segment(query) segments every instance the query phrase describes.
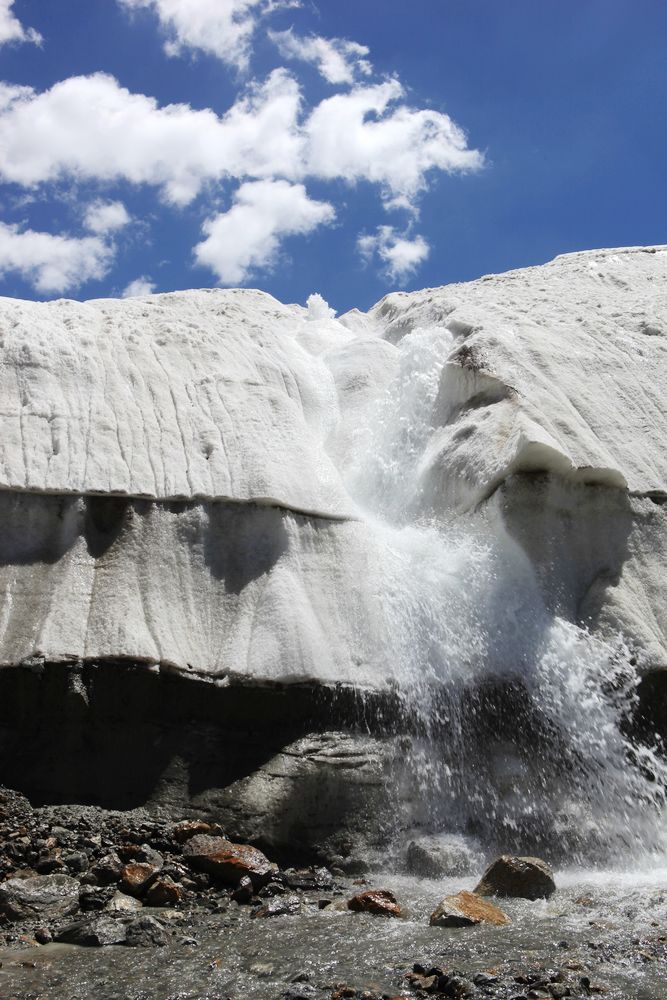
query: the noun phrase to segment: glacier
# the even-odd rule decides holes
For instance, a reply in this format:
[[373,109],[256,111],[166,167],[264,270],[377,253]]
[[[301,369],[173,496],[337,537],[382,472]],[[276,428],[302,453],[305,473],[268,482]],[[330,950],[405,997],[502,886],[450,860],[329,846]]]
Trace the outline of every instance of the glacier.
[[[652,744],[628,738],[628,717],[643,700],[660,699],[667,660],[667,452],[667,247],[640,247],[570,253],[544,265],[419,292],[390,294],[365,314],[355,309],[337,319],[318,295],[304,309],[255,290],[197,290],[118,300],[31,302],[0,299],[0,672],[6,685],[0,747],[25,775],[37,772],[25,763],[25,716],[37,712],[19,675],[48,678],[67,668],[66,689],[90,715],[97,676],[127,684],[114,719],[160,681],[203,685],[211,705],[236,697],[232,713],[269,713],[257,766],[235,765],[224,779],[190,760],[189,802],[222,814],[242,835],[288,840],[304,797],[313,797],[311,827],[333,829],[343,799],[367,817],[387,791],[393,813],[411,812],[404,826],[443,826],[488,838],[493,828],[539,838],[555,821],[549,811],[558,797],[570,825],[604,840],[600,816],[608,812],[620,837],[655,848],[664,768]],[[338,769],[327,794],[313,790],[325,767]],[[397,751],[396,730],[410,734],[412,752]],[[166,749],[151,781],[175,766]],[[534,761],[526,747],[533,738],[543,747]],[[49,696],[41,694],[39,716],[48,715]],[[265,742],[280,714],[279,736]],[[208,756],[230,755],[218,742]],[[76,793],[90,797],[95,778]],[[69,708],[61,725],[74,726]]]

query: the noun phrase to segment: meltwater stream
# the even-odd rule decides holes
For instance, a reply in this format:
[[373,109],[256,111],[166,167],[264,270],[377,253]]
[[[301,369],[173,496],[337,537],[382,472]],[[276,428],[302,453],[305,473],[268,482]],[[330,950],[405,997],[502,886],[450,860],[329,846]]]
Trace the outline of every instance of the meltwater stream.
[[448,515],[424,483],[423,463],[436,430],[443,368],[456,343],[452,333],[441,326],[413,330],[399,341],[397,370],[382,396],[368,407],[342,465],[342,475],[381,557],[382,578],[378,585],[400,679],[397,690],[404,722],[415,731],[408,768],[422,804],[416,823],[425,832],[467,835],[485,850],[546,851],[551,859],[592,865],[645,866],[649,860],[665,858],[664,808],[667,768],[651,748],[636,746],[624,732],[624,722],[636,696],[637,672],[622,636],[612,645],[546,610],[531,563],[490,506],[474,517]]

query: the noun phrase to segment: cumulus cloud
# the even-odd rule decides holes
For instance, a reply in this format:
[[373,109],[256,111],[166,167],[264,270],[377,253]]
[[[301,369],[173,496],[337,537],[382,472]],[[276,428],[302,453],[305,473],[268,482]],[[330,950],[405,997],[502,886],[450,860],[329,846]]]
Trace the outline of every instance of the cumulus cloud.
[[165,199],[180,206],[191,202],[207,181],[235,178],[305,180],[308,176],[357,182],[363,180],[380,185],[388,205],[410,204],[427,185],[427,175],[434,170],[453,172],[479,169],[483,162],[482,154],[468,147],[465,134],[445,113],[415,109],[401,102],[403,90],[398,80],[372,86],[358,86],[322,101],[304,121],[302,113],[302,95],[296,80],[285,70],[276,70],[261,84],[253,84],[221,118],[210,110],[195,110],[184,104],[159,107],[155,99],[128,91],[106,74],[70,78],[41,93],[26,87],[0,86],[0,178],[27,187],[68,177],[149,184],[162,188]]
[[405,95],[399,80],[390,80],[378,85],[360,87],[324,100],[314,109],[306,125],[308,140],[308,172],[326,179],[342,178],[351,182],[367,180],[381,185],[389,202],[400,199],[407,204],[426,187],[426,177],[430,171],[462,172],[479,169],[483,164],[483,154],[468,147],[466,134],[449,116],[438,111],[414,109],[399,101]]
[[12,42],[27,42],[39,45],[43,40],[41,35],[35,30],[31,28],[25,28],[18,19],[12,9],[14,5],[14,0],[0,0],[0,45]]
[[310,199],[303,185],[290,183],[284,180],[246,182],[236,191],[231,209],[207,221],[203,228],[206,239],[195,247],[195,255],[198,263],[211,269],[217,276],[221,284],[233,285],[242,283],[257,269],[275,265],[281,239],[286,236],[309,233],[319,226],[333,221],[336,213],[330,204]]
[[382,263],[384,271],[391,280],[403,281],[410,277],[427,258],[430,251],[429,243],[421,236],[411,237],[407,234],[399,234],[394,227],[386,225],[378,228],[375,234],[362,235],[358,238],[357,247],[364,260],[369,262],[377,256]]
[[276,8],[300,6],[298,0],[118,0],[127,9],[147,8],[154,11],[167,34],[165,49],[169,55],[177,55],[184,49],[195,49],[214,56],[243,70],[248,64],[252,36],[259,20]]
[[138,297],[152,294],[155,290],[155,285],[147,276],[141,276],[128,284],[121,294],[121,298],[127,298]]
[[97,200],[89,205],[86,210],[84,219],[87,230],[97,234],[103,234],[115,231],[124,227],[132,220],[123,203],[119,201],[107,202]]
[[0,274],[17,273],[40,293],[61,293],[79,286],[92,279],[101,279],[107,274],[113,259],[113,251],[98,237],[74,238],[26,229],[0,222]]
[[372,72],[372,66],[368,59],[369,48],[356,42],[340,38],[328,39],[316,35],[304,36],[296,35],[291,28],[285,31],[268,33],[283,58],[303,61],[314,65],[325,79],[332,85],[353,84],[358,76],[369,76]]
[[150,184],[162,188],[165,199],[180,206],[191,202],[207,180],[221,180],[227,177],[295,175],[301,162],[303,140],[297,126],[300,103],[299,86],[285,71],[274,71],[263,84],[251,87],[222,118],[210,110],[195,110],[184,104],[159,107],[155,99],[128,91],[105,73],[70,78],[41,93],[27,87],[0,85],[0,179],[28,187],[67,177],[107,181],[123,179],[135,184]]

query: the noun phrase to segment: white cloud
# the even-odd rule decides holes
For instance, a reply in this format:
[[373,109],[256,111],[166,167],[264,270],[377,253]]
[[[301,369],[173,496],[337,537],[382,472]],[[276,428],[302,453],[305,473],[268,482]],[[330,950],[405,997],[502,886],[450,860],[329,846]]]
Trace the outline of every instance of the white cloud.
[[67,177],[107,181],[123,179],[136,184],[149,184],[161,187],[167,200],[182,206],[192,201],[207,180],[298,174],[304,140],[297,128],[301,97],[297,83],[284,71],[273,72],[262,85],[253,85],[221,119],[212,110],[195,110],[184,104],[159,107],[155,99],[128,91],[106,74],[70,78],[39,94],[31,88],[0,84],[0,178],[27,187]]
[[326,39],[320,36],[311,35],[306,37],[295,35],[292,29],[279,32],[269,32],[269,37],[276,45],[283,58],[298,60],[313,64],[328,82],[335,85],[346,84],[353,84],[359,75],[366,76],[372,74],[372,67],[367,58],[369,51],[368,47],[342,38]]
[[277,8],[300,6],[295,0],[118,0],[122,5],[129,9],[147,8],[154,11],[167,34],[166,50],[169,55],[178,55],[183,49],[192,48],[217,57],[229,64],[242,69],[246,67],[249,59],[251,39],[260,18]]
[[419,236],[412,238],[407,234],[398,234],[394,227],[386,225],[379,227],[374,235],[363,235],[358,238],[357,247],[363,258],[369,262],[377,255],[383,263],[385,272],[391,280],[403,281],[410,277],[427,258],[430,251],[429,245],[423,237]]
[[97,200],[89,205],[86,210],[84,219],[86,228],[92,232],[99,234],[115,231],[129,224],[131,219],[123,203],[119,201],[107,202]]
[[75,238],[30,230],[21,231],[20,226],[0,223],[0,274],[17,273],[42,293],[61,293],[76,287],[92,279],[101,279],[106,275],[112,262],[113,251],[97,237]]
[[468,147],[466,135],[449,116],[438,111],[414,109],[398,102],[404,93],[399,80],[390,80],[378,85],[355,88],[349,92],[335,95],[321,102],[314,110],[305,126],[308,138],[308,172],[326,179],[343,178],[351,182],[367,180],[381,185],[389,202],[395,204],[397,198],[410,201],[426,187],[426,175],[434,169],[450,172],[459,172],[479,169],[483,164],[483,154]]
[[207,238],[194,249],[197,263],[213,270],[222,284],[233,285],[243,283],[254,270],[272,266],[276,261],[281,238],[286,236],[309,233],[319,226],[333,221],[336,213],[330,204],[309,199],[303,184],[291,184],[282,179],[244,183],[234,195],[234,202],[230,210],[207,221],[202,229]]
[[35,30],[31,28],[25,28],[17,18],[11,8],[14,6],[14,0],[0,0],[0,45],[12,42],[28,42],[39,45],[43,40],[41,35]]
[[210,110],[193,110],[188,104],[159,107],[155,99],[123,89],[114,78],[103,74],[71,78],[40,94],[27,87],[0,86],[0,178],[27,187],[67,177],[151,184],[161,188],[167,201],[183,206],[192,200],[209,180],[283,177],[295,181],[314,176],[324,179],[364,180],[381,185],[388,207],[410,204],[427,185],[427,176],[431,170],[464,171],[477,169],[484,163],[481,153],[467,146],[465,134],[447,115],[431,110],[416,110],[400,102],[404,92],[398,80],[354,89],[322,101],[303,122],[299,84],[284,70],[276,70],[261,84],[253,84],[222,118]]
[[150,279],[145,276],[141,276],[128,284],[121,294],[121,298],[127,298],[138,297],[152,294],[155,290],[155,285]]

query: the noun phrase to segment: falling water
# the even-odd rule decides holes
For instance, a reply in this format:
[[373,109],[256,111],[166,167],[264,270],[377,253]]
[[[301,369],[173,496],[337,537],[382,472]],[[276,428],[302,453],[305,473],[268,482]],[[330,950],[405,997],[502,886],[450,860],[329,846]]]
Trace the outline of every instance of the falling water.
[[400,662],[402,721],[414,730],[411,779],[417,783],[423,812],[415,820],[433,830],[477,836],[486,846],[523,851],[545,849],[552,855],[588,863],[641,862],[652,853],[663,855],[662,816],[667,769],[652,749],[637,747],[623,731],[623,721],[636,696],[636,671],[622,636],[612,645],[546,610],[532,565],[491,507],[472,516],[433,515],[423,483],[420,464],[434,431],[434,412],[444,366],[456,343],[451,331],[441,327],[417,328],[399,341],[396,372],[386,389],[367,411],[342,466],[347,489],[358,505],[383,565],[382,595],[394,656]]

